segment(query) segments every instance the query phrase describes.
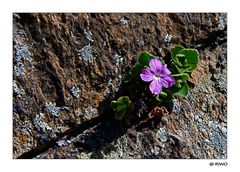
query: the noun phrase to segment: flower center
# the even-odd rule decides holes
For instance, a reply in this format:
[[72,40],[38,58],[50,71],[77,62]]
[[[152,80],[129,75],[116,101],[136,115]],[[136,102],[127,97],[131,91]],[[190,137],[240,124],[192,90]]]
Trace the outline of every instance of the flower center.
[[160,76],[160,72],[158,72],[154,75],[159,78]]
[[158,72],[154,75],[154,79],[159,79],[160,77],[160,72]]

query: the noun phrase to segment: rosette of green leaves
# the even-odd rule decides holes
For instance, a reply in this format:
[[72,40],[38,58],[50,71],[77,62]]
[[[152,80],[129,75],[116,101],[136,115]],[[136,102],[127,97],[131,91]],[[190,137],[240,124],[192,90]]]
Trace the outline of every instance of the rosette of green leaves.
[[184,48],[183,46],[177,45],[176,47],[171,50],[171,54],[172,62],[170,66],[170,69],[172,73],[172,75],[175,79],[176,80],[176,84],[172,87],[170,89],[173,94],[179,96],[187,96],[189,87],[188,88],[187,80],[190,78],[189,75],[192,71],[196,68],[199,61],[199,54],[197,50],[195,49]]

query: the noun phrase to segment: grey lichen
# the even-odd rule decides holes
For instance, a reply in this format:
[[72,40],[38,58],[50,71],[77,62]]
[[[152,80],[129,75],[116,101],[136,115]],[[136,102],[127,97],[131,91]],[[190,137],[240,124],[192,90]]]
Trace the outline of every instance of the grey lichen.
[[181,111],[181,106],[178,100],[176,99],[175,99],[172,101],[173,109],[172,111],[177,114],[179,114]]
[[90,106],[85,109],[84,110],[84,114],[88,116],[92,116],[97,115],[98,111],[97,109],[92,107],[93,106]]
[[51,102],[47,103],[49,102],[46,102],[45,105],[46,108],[48,112],[49,112],[53,115],[57,117],[61,116],[60,115],[60,110],[61,108],[56,106],[56,104],[54,101],[53,103]]
[[29,108],[29,100],[27,98],[23,98],[20,103],[21,107],[25,109]]
[[89,30],[84,30],[85,35],[90,42],[93,42],[94,41],[93,38],[92,32],[88,29]]
[[108,81],[106,89],[104,91],[104,95],[106,95],[113,94],[113,95],[118,91],[121,84],[122,77],[123,76],[119,74],[118,76],[113,79],[110,78]]
[[156,137],[162,142],[166,142],[168,139],[168,133],[166,127],[162,127],[161,129],[160,127],[156,134]]
[[73,85],[71,89],[71,93],[75,98],[79,98],[79,92],[80,92],[79,88],[75,85]]
[[123,57],[120,55],[116,53],[113,55],[113,57],[116,61],[116,65],[121,65],[123,62]]
[[120,55],[118,53],[114,53],[112,56],[113,60],[114,59],[116,67],[115,68],[115,76],[113,78],[109,78],[108,82],[107,83],[106,89],[104,91],[104,95],[108,95],[112,94],[112,96],[118,91],[120,86],[122,82],[122,77],[121,73],[122,67],[119,67],[123,65],[124,58]]
[[60,140],[56,142],[59,147],[66,146],[68,143],[64,140]]
[[119,65],[122,65],[123,63],[123,57],[120,55],[116,53],[113,55],[113,59],[116,61],[116,65],[115,72],[117,75],[120,70],[119,69]]
[[32,149],[34,146],[34,142],[35,144],[33,137],[33,127],[34,127],[31,122],[32,121],[26,120],[22,121],[20,117],[22,115],[14,113],[14,118],[13,120],[15,124],[18,123],[20,127],[14,127],[13,130],[13,147],[18,149],[13,149],[14,154],[17,154],[13,156],[16,157],[17,157],[21,155],[24,151],[28,151]]
[[18,76],[23,76],[26,72],[25,71],[24,64],[22,62],[18,62],[14,67],[14,71],[17,77]]
[[79,116],[83,116],[87,118],[92,118],[92,117],[97,115],[98,114],[98,110],[95,108],[91,106],[89,106],[87,107],[82,109],[78,109],[76,110],[76,114]]
[[124,17],[121,18],[120,21],[123,25],[127,25],[130,21],[130,19],[129,18],[124,16]]
[[215,74],[213,75],[213,79],[215,82],[215,86],[217,89],[218,90],[222,93],[226,95],[227,93],[227,80],[226,76],[225,76],[221,74]]
[[14,32],[13,42],[14,40],[14,45],[13,47],[15,51],[15,56],[14,60],[15,64],[14,67],[14,71],[16,76],[23,76],[26,72],[24,66],[24,61],[32,62],[32,54],[31,54],[27,45],[23,43],[24,38],[26,35],[26,33],[24,31],[20,30],[15,33]]
[[219,17],[219,21],[218,28],[220,30],[224,30],[227,25],[227,14],[225,13]]
[[21,88],[17,87],[19,86],[17,85],[15,80],[13,80],[13,90],[15,94],[16,92],[17,96],[17,97],[21,97],[25,95],[25,90]]
[[173,37],[172,35],[168,34],[166,34],[164,38],[164,42],[167,44],[169,44],[171,41]]
[[42,132],[46,133],[53,130],[51,129],[53,128],[49,127],[49,126],[45,121],[44,123],[44,119],[45,117],[43,113],[39,113],[41,114],[37,114],[33,120],[33,123],[36,129],[40,132]]
[[32,57],[30,56],[32,56],[29,50],[28,51],[28,47],[20,42],[16,42],[18,43],[14,45],[14,47],[16,51],[16,61],[19,62],[23,59],[24,60],[29,61],[27,62],[32,62]]
[[78,55],[80,60],[82,60],[92,63],[95,58],[94,54],[93,54],[95,50],[93,48],[89,43],[88,45],[84,47],[80,50],[79,49]]
[[219,152],[221,153],[223,157],[218,157],[223,159],[226,154],[227,150],[227,128],[222,126],[216,122],[212,121],[210,121],[209,120],[208,125],[210,129],[209,138],[210,136],[210,142],[209,144],[213,147]]

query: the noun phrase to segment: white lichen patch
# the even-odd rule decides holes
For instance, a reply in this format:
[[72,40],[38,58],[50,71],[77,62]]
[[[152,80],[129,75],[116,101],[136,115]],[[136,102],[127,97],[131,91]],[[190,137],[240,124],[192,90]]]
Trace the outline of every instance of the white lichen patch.
[[84,47],[80,50],[79,49],[78,55],[80,60],[82,60],[92,63],[95,59],[96,58],[93,53],[94,53],[95,50],[93,48],[89,43],[88,45]]
[[56,142],[59,147],[62,147],[67,145],[68,143],[64,140],[60,140]]
[[160,127],[156,134],[156,137],[162,142],[166,142],[168,139],[168,133],[166,127],[162,127],[161,129]]
[[88,106],[88,107],[81,109],[77,109],[76,111],[76,115],[79,116],[83,116],[90,119],[93,117],[98,115],[98,110],[95,108],[91,106]]
[[14,127],[13,130],[14,130],[13,135],[13,146],[14,158],[16,158],[22,154],[23,153],[32,149],[35,145],[34,139],[33,136],[33,126],[30,120],[25,120],[24,121],[20,120],[20,114],[18,114],[14,113],[14,117],[13,122],[14,120],[14,126],[18,125],[20,127]]
[[170,43],[173,37],[172,35],[168,34],[166,34],[164,38],[164,42],[166,43]]
[[45,122],[44,121],[45,117],[43,113],[39,113],[41,114],[37,114],[33,120],[33,123],[35,127],[39,132],[43,132],[46,133],[53,130],[51,129],[53,128],[49,127],[49,125]]
[[14,45],[14,46],[16,53],[16,58],[15,58],[17,62],[23,61],[22,60],[22,59],[28,61],[28,62],[32,62],[32,57],[30,56],[32,56],[29,50],[28,51],[28,47],[20,42],[16,42],[18,43]]
[[22,30],[21,29],[15,32],[14,31],[13,39],[14,45],[13,47],[15,51],[14,56],[14,72],[16,76],[21,76],[25,75],[26,71],[24,66],[24,62],[26,61],[30,63],[32,62],[32,55],[30,51],[29,52],[29,47],[22,41],[24,41],[26,37],[26,33]]
[[104,91],[104,95],[114,94],[118,91],[120,86],[122,82],[122,77],[121,72],[124,59],[122,56],[116,53],[111,57],[115,60],[115,66],[116,64],[115,71],[115,77],[113,78],[109,78],[108,82],[107,83],[106,89]]
[[23,98],[20,103],[20,106],[25,109],[29,107],[29,103],[28,99],[24,98]]
[[14,71],[16,76],[23,76],[26,72],[25,71],[24,64],[21,62],[17,63],[14,67]]
[[117,62],[116,63],[115,65],[117,66],[115,69],[115,73],[118,74],[119,70],[119,65],[122,65],[123,63],[123,57],[120,55],[116,53],[113,55],[113,59]]
[[98,114],[98,110],[97,109],[92,107],[93,106],[90,106],[88,107],[83,110],[83,114],[86,116],[96,116]]
[[218,28],[220,30],[224,30],[227,25],[227,14],[225,13],[219,17],[219,21]]
[[111,94],[115,94],[119,89],[122,82],[122,75],[120,74],[115,77],[116,78],[111,79],[111,78],[109,79],[105,90],[104,89],[104,94],[105,96]]
[[21,97],[25,95],[25,90],[21,88],[17,87],[19,86],[17,85],[15,80],[13,80],[13,90],[15,94],[16,92],[17,96],[17,97]]
[[130,19],[126,17],[122,17],[120,20],[121,23],[125,25],[127,25],[130,21]]
[[221,125],[216,122],[212,121],[209,121],[208,125],[210,129],[209,137],[210,143],[210,145],[216,149],[218,151],[224,153],[222,154],[226,154],[227,150],[227,129],[226,127],[222,127]]
[[113,57],[116,61],[116,65],[121,65],[123,62],[123,57],[120,55],[116,53],[113,55]]
[[90,30],[84,30],[85,35],[87,39],[91,42],[95,41],[93,40],[93,36]]
[[48,112],[49,112],[53,115],[57,117],[61,116],[60,115],[60,110],[61,108],[56,106],[56,104],[54,101],[53,103],[51,102],[47,103],[49,102],[46,102],[45,105],[46,108]]
[[75,85],[73,85],[71,89],[71,94],[74,96],[72,97],[79,98],[79,92],[80,92],[79,88]]

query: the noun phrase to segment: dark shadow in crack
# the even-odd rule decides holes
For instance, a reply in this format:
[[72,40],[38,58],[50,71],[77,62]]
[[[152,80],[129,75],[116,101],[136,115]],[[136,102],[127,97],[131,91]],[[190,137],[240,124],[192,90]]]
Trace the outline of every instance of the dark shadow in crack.
[[[150,118],[149,118],[148,114],[154,107],[153,101],[149,101],[147,104],[148,110],[142,114],[140,118],[137,114],[137,110],[141,108],[137,106],[137,108],[133,115],[134,117],[130,119],[126,122],[127,121],[120,121],[110,117],[114,112],[110,109],[104,111],[102,115],[104,117],[99,122],[97,126],[94,127],[88,132],[80,134],[78,136],[74,143],[74,147],[78,148],[82,152],[87,152],[87,153],[91,152],[94,156],[93,158],[99,159],[103,158],[101,153],[98,152],[104,151],[105,155],[116,149],[115,146],[117,140],[124,135],[128,133],[128,129],[133,129],[140,132],[147,128],[155,128],[161,121],[162,115]],[[171,103],[169,104],[165,104],[165,106],[170,113],[173,107]],[[133,103],[137,105],[137,101]],[[106,103],[110,105],[110,102]]]
[[[145,97],[145,101],[147,109],[143,112],[142,112],[141,116],[138,116],[137,113],[141,107],[141,103],[139,103],[139,99],[133,99],[132,101],[135,105],[135,110],[132,115],[130,119],[120,121],[113,118],[115,112],[110,108],[110,103],[114,96],[110,96],[103,101],[98,108],[101,115],[97,117],[74,126],[70,129],[47,142],[21,155],[16,159],[30,159],[35,157],[40,154],[46,152],[50,148],[56,147],[56,142],[64,138],[67,140],[78,136],[78,139],[72,144],[76,147],[82,151],[87,152],[91,152],[95,153],[95,158],[102,158],[101,156],[97,156],[99,151],[104,150],[107,146],[107,148],[111,147],[112,143],[122,136],[126,134],[128,129],[134,127],[139,131],[153,124],[153,121],[158,124],[159,120],[154,118],[148,121],[148,114],[152,108],[153,108],[157,105],[153,103],[155,99]],[[114,98],[117,98],[122,95],[127,95],[126,85],[121,85],[119,91],[115,94]],[[152,97],[151,95],[147,97]],[[171,109],[168,110],[171,111]]]
[[93,126],[97,125],[101,120],[102,116],[100,116],[98,117],[88,121],[86,121],[68,130],[67,131],[60,134],[59,135],[58,137],[54,138],[39,146],[25,153],[24,153],[17,158],[18,159],[29,159],[33,158],[42,153],[46,151],[50,148],[54,146],[56,143],[58,141],[64,137],[65,136],[71,135],[72,136],[76,135],[76,133],[80,133],[88,129]]

